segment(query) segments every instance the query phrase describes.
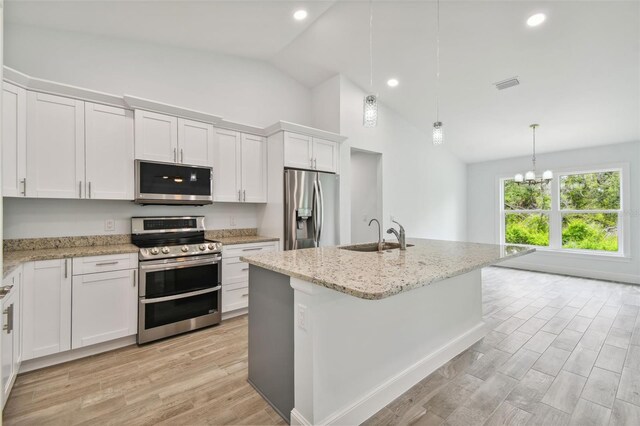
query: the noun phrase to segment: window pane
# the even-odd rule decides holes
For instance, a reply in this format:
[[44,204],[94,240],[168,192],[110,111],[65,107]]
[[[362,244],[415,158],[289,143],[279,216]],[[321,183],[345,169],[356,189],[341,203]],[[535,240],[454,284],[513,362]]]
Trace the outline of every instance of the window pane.
[[614,252],[618,251],[618,214],[614,213],[599,213],[595,214],[568,214],[563,216],[563,225],[562,232],[563,248],[594,250],[610,251]]
[[505,242],[511,244],[522,244],[538,246],[549,246],[549,219],[548,215],[540,213],[507,213],[505,216]]
[[512,180],[504,181],[504,210],[533,210],[537,209],[544,210],[549,210],[551,207],[550,189],[548,184],[535,185],[519,184]]
[[616,210],[620,208],[620,173],[613,171],[611,172],[606,172],[561,176],[560,185],[561,208],[571,210],[600,210],[605,209]]

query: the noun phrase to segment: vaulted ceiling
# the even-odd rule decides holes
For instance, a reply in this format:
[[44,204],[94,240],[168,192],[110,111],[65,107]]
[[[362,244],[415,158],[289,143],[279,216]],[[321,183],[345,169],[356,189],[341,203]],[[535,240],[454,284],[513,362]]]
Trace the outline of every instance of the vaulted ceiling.
[[[531,147],[530,123],[540,123],[537,145],[544,152],[640,140],[640,3],[635,1],[465,1],[441,0],[441,86],[440,119],[444,122],[446,145],[464,161],[471,162],[529,154]],[[369,88],[369,1],[135,1],[129,2],[83,1],[6,1],[5,16],[8,22],[220,52],[269,61],[310,88],[340,72],[364,89],[379,93],[381,101],[427,132],[435,119],[435,2],[415,0],[373,1],[374,86]],[[530,28],[524,22],[534,12],[544,12],[548,18],[540,27]],[[522,84],[499,92],[493,83],[516,75]],[[303,22],[293,21],[292,12],[299,8],[307,9],[310,16]],[[400,85],[392,90],[385,82],[392,77],[399,79]]]

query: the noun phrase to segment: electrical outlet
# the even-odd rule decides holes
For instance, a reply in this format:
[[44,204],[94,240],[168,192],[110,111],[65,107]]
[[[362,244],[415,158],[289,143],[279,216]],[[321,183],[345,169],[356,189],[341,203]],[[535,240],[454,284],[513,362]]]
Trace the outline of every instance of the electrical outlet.
[[236,225],[236,218],[233,216],[231,216],[230,219],[230,225],[231,227],[235,227]]
[[303,330],[306,330],[306,306],[301,304],[298,304],[298,318],[297,316],[298,323],[298,327]]
[[106,220],[105,221],[105,231],[111,232],[115,231],[115,220],[113,219],[108,219]]

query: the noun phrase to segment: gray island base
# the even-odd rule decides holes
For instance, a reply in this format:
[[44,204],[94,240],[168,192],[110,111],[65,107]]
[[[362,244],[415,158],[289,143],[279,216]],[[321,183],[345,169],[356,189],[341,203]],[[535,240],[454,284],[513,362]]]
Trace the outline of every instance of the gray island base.
[[[331,247],[255,255],[243,259],[250,263],[249,363],[249,381],[290,424],[360,424],[425,377],[481,339],[486,333],[482,317],[481,268],[509,258],[533,252],[526,248],[426,240],[411,240],[416,245],[405,252],[361,253]],[[387,276],[389,270],[397,273]]]

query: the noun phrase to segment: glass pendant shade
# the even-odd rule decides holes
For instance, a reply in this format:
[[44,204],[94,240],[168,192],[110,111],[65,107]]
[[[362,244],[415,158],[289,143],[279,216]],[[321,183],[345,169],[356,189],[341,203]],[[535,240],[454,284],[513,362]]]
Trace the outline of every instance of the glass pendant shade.
[[542,179],[548,181],[553,179],[553,172],[550,170],[546,170],[543,174]]
[[443,144],[443,131],[442,122],[437,121],[439,122],[434,122],[433,129],[433,144],[435,145],[439,145]]
[[525,180],[528,181],[535,181],[536,178],[535,173],[534,171],[527,171],[525,175]]
[[516,183],[520,183],[524,182],[524,176],[521,174],[519,173],[514,176],[514,180]]
[[375,127],[377,124],[378,110],[377,99],[377,95],[370,94],[365,96],[364,100],[363,123],[364,127]]

